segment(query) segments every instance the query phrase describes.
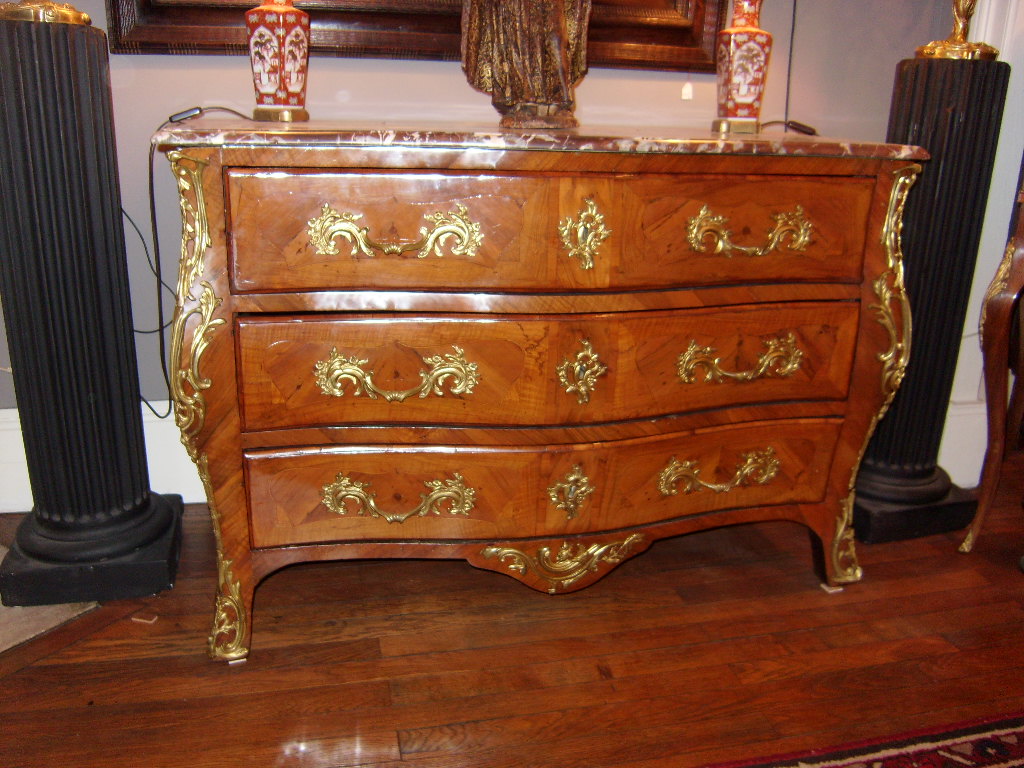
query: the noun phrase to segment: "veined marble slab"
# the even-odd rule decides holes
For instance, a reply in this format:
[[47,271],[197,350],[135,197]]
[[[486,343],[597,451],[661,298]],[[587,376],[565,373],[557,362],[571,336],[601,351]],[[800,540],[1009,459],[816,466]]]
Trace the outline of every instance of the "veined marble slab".
[[493,126],[445,125],[415,127],[351,125],[336,122],[272,123],[202,116],[173,124],[158,131],[152,140],[159,147],[203,145],[259,147],[296,144],[341,147],[406,147],[510,150],[575,151],[626,153],[790,155],[874,158],[926,159],[929,155],[920,147],[770,132],[760,134],[719,136],[670,127],[664,129],[588,128],[560,131],[499,129]]

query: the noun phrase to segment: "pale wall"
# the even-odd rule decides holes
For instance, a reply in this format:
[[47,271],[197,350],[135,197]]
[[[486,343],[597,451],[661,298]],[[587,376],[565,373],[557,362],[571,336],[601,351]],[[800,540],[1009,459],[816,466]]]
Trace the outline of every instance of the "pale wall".
[[[777,40],[762,114],[765,121],[785,117],[788,95],[789,117],[816,126],[823,135],[876,141],[884,138],[893,77],[898,60],[912,56],[916,45],[948,35],[952,18],[949,3],[938,0],[816,0],[799,3],[791,59],[790,40],[794,0],[767,0],[761,22]],[[228,106],[248,114],[253,106],[248,65],[243,57],[112,55],[111,76],[124,208],[148,235],[148,164],[149,137],[169,115],[192,106]],[[497,120],[487,97],[469,88],[458,63],[314,57],[311,62],[308,107],[314,118],[415,125],[431,122],[475,122],[492,128]],[[653,135],[659,126],[682,125],[697,133],[706,131],[715,111],[714,75],[626,70],[592,69],[577,92],[577,115],[584,127],[618,124]],[[181,452],[165,423],[146,418],[153,489],[202,499],[191,471],[178,465]],[[155,191],[165,279],[173,284],[180,233],[175,189],[164,160],[157,158]],[[127,229],[135,327],[155,327],[154,285],[135,234]],[[957,434],[978,433],[977,397],[980,363],[971,358],[958,375],[958,390],[970,428],[960,427]],[[155,339],[140,335],[138,343],[143,392],[152,399],[167,399],[158,370]],[[980,0],[976,28],[987,13],[1001,38],[1014,40],[1001,22],[1017,15],[1014,0]],[[976,448],[954,451],[947,466],[961,484],[974,485],[981,456]],[[27,484],[7,478],[0,511],[28,508]],[[75,6],[91,14],[97,27],[105,27],[105,9],[99,0],[80,0]],[[0,408],[13,406],[8,377],[0,372]],[[999,255],[982,257],[978,272],[986,285]],[[0,421],[0,432],[17,433],[16,413]],[[681,88],[688,80],[693,86],[693,100],[681,101]],[[5,458],[18,447],[9,445],[0,457],[0,475],[5,471]],[[7,352],[0,344],[0,367]],[[989,230],[999,230],[997,214]],[[975,323],[976,306],[967,324]],[[1008,204],[1003,215],[1003,238]]]

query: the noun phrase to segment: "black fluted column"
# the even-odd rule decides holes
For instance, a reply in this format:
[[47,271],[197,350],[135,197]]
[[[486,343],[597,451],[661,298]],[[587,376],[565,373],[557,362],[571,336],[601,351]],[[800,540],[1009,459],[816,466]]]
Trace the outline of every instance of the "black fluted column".
[[173,585],[180,542],[181,497],[152,494],[149,487],[133,336],[113,130],[106,38],[101,30],[80,24],[0,20],[0,93],[4,106],[0,131],[0,286],[34,507],[19,526],[15,544],[0,567],[0,592],[5,605],[25,605],[120,598],[150,594]]
[[937,460],[948,407],[973,276],[1010,69],[1006,63],[997,61],[917,58],[900,62],[893,96],[887,140],[925,147],[932,156],[908,198],[904,216],[903,243],[907,290],[913,313],[912,347],[907,375],[892,405],[869,444],[858,478],[854,524],[858,537],[867,542],[900,539],[963,528],[975,513],[974,495],[954,485]]

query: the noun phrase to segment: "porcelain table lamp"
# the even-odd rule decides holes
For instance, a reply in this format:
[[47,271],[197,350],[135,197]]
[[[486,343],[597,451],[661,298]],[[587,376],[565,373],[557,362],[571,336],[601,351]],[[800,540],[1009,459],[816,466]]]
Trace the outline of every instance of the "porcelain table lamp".
[[772,35],[759,27],[762,0],[734,0],[732,25],[719,33],[717,53],[718,117],[713,123],[713,130],[719,133],[758,133],[762,99],[773,40]]
[[305,100],[310,29],[308,13],[293,6],[292,0],[272,0],[246,12],[248,43],[257,103],[253,116],[255,120],[288,122],[309,120],[309,115],[305,108]]

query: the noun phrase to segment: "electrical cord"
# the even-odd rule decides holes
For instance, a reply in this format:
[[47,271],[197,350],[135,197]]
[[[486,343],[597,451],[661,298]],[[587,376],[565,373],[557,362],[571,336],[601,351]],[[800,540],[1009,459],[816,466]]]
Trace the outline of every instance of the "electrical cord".
[[[168,367],[166,361],[164,332],[171,322],[163,323],[163,289],[172,290],[163,280],[159,271],[159,256],[155,261],[150,255],[150,250],[140,229],[130,215],[122,207],[122,214],[136,232],[144,250],[149,268],[156,278],[157,286],[157,314],[158,324],[156,329],[150,330],[140,330],[133,327],[133,332],[138,335],[148,335],[157,334],[159,348],[161,371],[168,394],[168,404],[167,411],[163,413],[158,412],[147,398],[140,393],[140,398],[147,408],[159,419],[167,418],[172,410],[170,395],[170,383]],[[152,198],[152,168],[153,160],[151,147],[150,154],[150,195]]]
[[784,126],[787,130],[791,130],[800,134],[812,136],[818,135],[817,130],[812,126],[793,120],[776,120],[767,122],[760,124],[762,128],[771,126],[780,125]]
[[[150,226],[152,237],[152,257],[144,235],[134,221],[122,208],[122,213],[132,225],[141,240],[148,265],[156,280],[156,303],[157,327],[152,330],[143,330],[133,329],[134,333],[141,335],[157,335],[159,356],[162,376],[167,390],[168,407],[166,413],[159,413],[145,397],[140,395],[143,402],[158,419],[167,418],[173,410],[170,379],[165,332],[172,321],[164,322],[164,289],[174,296],[176,291],[162,278],[161,257],[158,232],[157,215],[154,192],[155,188],[155,175],[154,170],[156,147],[151,141],[149,148],[148,173]],[[221,106],[203,107],[197,106],[171,115],[156,129],[155,133],[173,124],[178,124],[210,112],[219,111],[226,112],[251,122],[251,117],[231,108]]]
[[[788,129],[790,119],[790,103],[794,52],[796,40],[797,5],[799,0],[793,0],[789,46],[787,62],[786,87],[784,113],[784,123]],[[798,129],[794,128],[798,132],[802,132]]]
[[766,122],[761,124],[762,128],[771,126],[782,125],[786,132],[791,131],[805,135],[814,136],[818,135],[817,130],[812,126],[790,119],[790,105],[794,50],[796,42],[797,6],[798,0],[793,0],[788,57],[787,61],[784,112],[784,119]]
[[[143,249],[149,270],[166,290],[173,296],[175,289],[163,280],[153,261],[148,244],[138,225],[122,206],[121,211],[123,216],[129,223],[136,233]],[[155,330],[146,330],[132,329],[136,334],[152,334],[169,327],[170,323],[165,323]]]

